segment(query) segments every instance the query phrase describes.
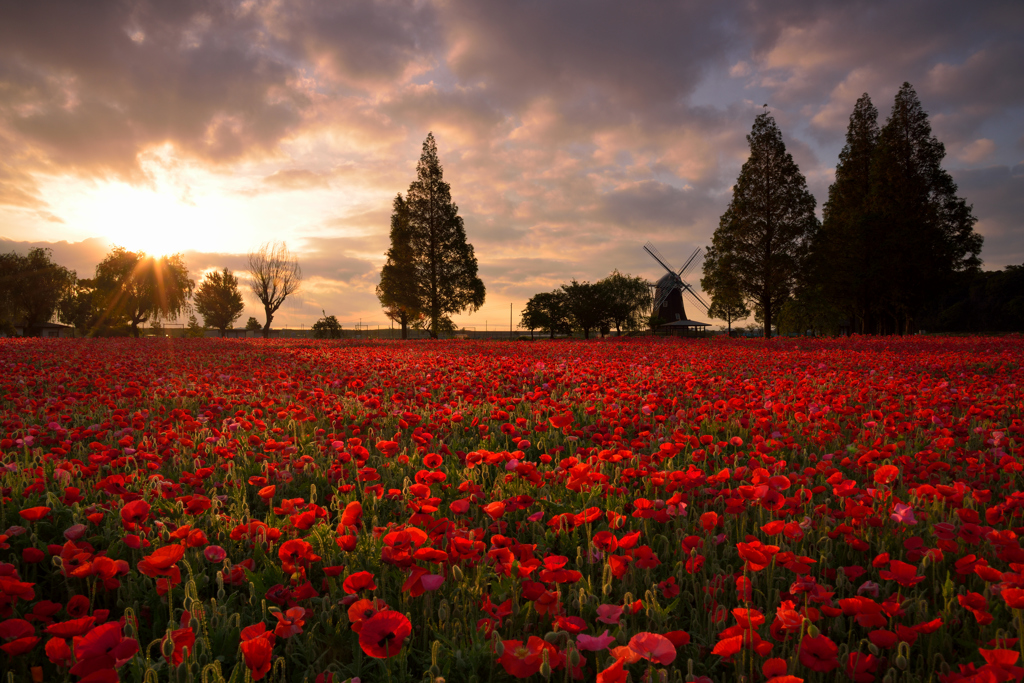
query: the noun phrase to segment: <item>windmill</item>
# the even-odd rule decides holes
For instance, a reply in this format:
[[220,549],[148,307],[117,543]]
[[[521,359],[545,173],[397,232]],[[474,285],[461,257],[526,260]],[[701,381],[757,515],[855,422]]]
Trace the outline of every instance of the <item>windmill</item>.
[[651,284],[653,303],[652,313],[674,326],[706,327],[707,323],[698,323],[688,320],[684,305],[684,294],[698,308],[707,312],[709,305],[683,278],[686,273],[700,262],[702,258],[701,249],[696,249],[678,271],[670,265],[658,249],[649,241],[643,249],[667,271],[656,283]]

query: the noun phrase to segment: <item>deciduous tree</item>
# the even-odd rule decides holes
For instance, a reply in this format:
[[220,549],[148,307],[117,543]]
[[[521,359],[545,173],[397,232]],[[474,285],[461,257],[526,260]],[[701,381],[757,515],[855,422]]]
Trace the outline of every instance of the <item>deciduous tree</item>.
[[603,290],[600,297],[604,304],[608,322],[615,327],[617,333],[621,334],[622,330],[633,331],[642,329],[645,323],[644,318],[652,305],[651,290],[646,280],[639,276],[623,275],[617,269],[596,284]]
[[238,286],[238,280],[226,266],[223,270],[209,272],[199,286],[194,296],[194,300],[196,311],[203,316],[205,325],[219,330],[222,338],[225,333],[241,315],[244,308],[244,302]]
[[538,329],[548,331],[552,340],[557,334],[565,331],[569,328],[566,307],[566,296],[563,290],[559,289],[551,292],[544,292],[534,295],[528,302],[521,314],[522,326],[532,332]]
[[133,336],[139,337],[139,326],[154,316],[173,319],[190,308],[188,302],[194,287],[194,281],[188,277],[188,271],[181,254],[159,257],[148,256],[143,252],[132,252],[116,245],[96,268],[95,286],[100,308],[100,313],[96,322],[97,330],[127,324]]
[[53,262],[50,249],[32,248],[25,256],[14,252],[0,255],[0,319],[11,326],[15,323],[22,323],[25,336],[34,336],[38,334],[40,325],[49,321],[57,310],[60,302],[73,288],[76,278],[75,272]]
[[581,330],[584,334],[584,338],[589,339],[590,330],[599,329],[608,318],[607,307],[604,298],[603,288],[588,282],[579,282],[573,279],[570,283],[562,286],[565,298],[565,310],[569,321],[573,328]]
[[299,289],[302,277],[301,270],[296,258],[292,256],[284,242],[263,243],[258,251],[249,253],[248,257],[251,291],[262,304],[265,310],[266,323],[261,327],[264,338],[269,337],[271,325],[274,315],[288,297]]
[[317,320],[312,326],[313,337],[317,339],[340,339],[342,336],[342,328],[340,323],[334,315],[329,316],[322,309],[323,317]]
[[770,338],[774,314],[789,297],[804,259],[807,240],[817,228],[814,196],[807,190],[806,180],[787,151],[780,131],[770,113],[764,112],[756,117],[752,132],[746,137],[752,154],[744,164],[733,190],[733,197],[714,234],[712,246],[707,249],[703,269],[705,277],[713,276],[719,268],[732,267],[741,292],[745,298],[754,302],[763,314],[765,336]]

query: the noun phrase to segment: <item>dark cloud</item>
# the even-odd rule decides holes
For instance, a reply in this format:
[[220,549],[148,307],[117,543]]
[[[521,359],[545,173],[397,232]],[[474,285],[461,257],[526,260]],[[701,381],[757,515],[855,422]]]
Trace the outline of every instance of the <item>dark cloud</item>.
[[983,169],[954,171],[952,175],[958,186],[958,195],[965,198],[968,203],[973,205],[975,214],[979,220],[975,229],[986,237],[982,253],[986,269],[998,269],[1010,265],[1024,265],[1024,163],[1013,167],[997,166]]

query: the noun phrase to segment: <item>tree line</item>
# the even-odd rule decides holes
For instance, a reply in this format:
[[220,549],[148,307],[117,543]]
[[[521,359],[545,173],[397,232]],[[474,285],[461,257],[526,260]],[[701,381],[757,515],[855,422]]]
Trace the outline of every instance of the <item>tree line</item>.
[[791,155],[787,152],[778,126],[768,111],[758,115],[748,139],[750,153],[733,188],[733,195],[707,250],[701,283],[717,310],[739,310],[749,303],[768,337],[776,324],[781,332],[811,329],[824,333],[908,334],[923,328],[925,322],[953,324],[942,312],[980,277],[982,237],[972,229],[977,221],[971,206],[957,195],[957,185],[941,166],[946,149],[932,134],[929,120],[912,86],[905,82],[897,94],[886,125],[879,127],[877,110],[866,92],[855,105],[820,223],[815,214],[815,200]]
[[[13,334],[16,327],[22,327],[24,336],[37,336],[43,326],[53,318],[74,327],[81,336],[140,336],[140,326],[148,322],[158,328],[160,320],[175,320],[185,314],[189,315],[188,333],[202,334],[205,328],[218,329],[222,337],[242,315],[244,304],[237,276],[228,268],[208,272],[198,285],[191,279],[182,254],[155,256],[115,246],[96,267],[93,278],[79,278],[76,272],[54,262],[50,249],[34,248],[24,255],[13,252],[0,255],[0,333]],[[250,317],[245,329],[259,331],[269,336],[274,315],[289,295],[296,292],[301,281],[301,269],[283,242],[267,243],[248,255],[250,290],[264,308],[265,324]],[[202,316],[204,323],[200,326],[195,314]]]
[[615,269],[609,276],[594,283],[572,281],[550,292],[538,293],[531,298],[522,312],[521,326],[532,333],[536,330],[546,331],[552,339],[557,335],[580,331],[588,340],[592,330],[607,334],[613,327],[618,333],[635,331],[647,328],[650,323],[649,313],[652,303],[650,287],[642,277],[621,274]]

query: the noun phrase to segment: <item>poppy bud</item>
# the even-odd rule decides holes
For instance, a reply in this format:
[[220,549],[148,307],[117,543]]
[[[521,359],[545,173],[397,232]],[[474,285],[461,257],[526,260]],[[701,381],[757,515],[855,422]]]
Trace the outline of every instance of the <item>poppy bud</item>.
[[[505,649],[503,643],[499,638],[494,638],[494,646],[495,652],[499,658],[504,654]],[[497,634],[497,632],[494,633]]]
[[807,632],[810,637],[815,638],[819,636],[820,632],[818,628],[814,624],[809,624],[808,627]]
[[174,645],[171,630],[168,630],[166,638],[161,647],[161,653],[165,659],[170,660],[174,652]]
[[568,660],[571,666],[574,668],[578,666],[580,662],[581,656],[579,652],[575,647],[571,647],[568,654]]
[[438,609],[438,615],[439,623],[443,625],[447,620],[449,616],[449,606],[447,600],[442,599]]
[[905,671],[909,665],[907,658],[899,654],[896,659],[896,665],[901,671]]
[[551,674],[551,668],[549,662],[549,651],[545,649],[542,656],[543,657],[542,662],[540,669],[541,675],[546,679],[550,678]]
[[868,643],[868,649],[872,655],[876,656],[876,657],[880,655],[880,651],[878,647],[873,643]]
[[463,573],[458,565],[452,565],[451,570],[451,574],[455,584],[457,584],[463,580]]

